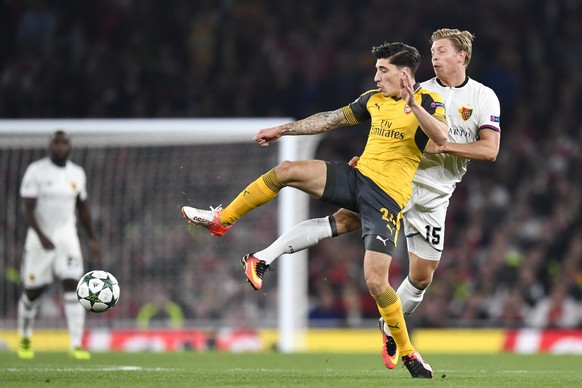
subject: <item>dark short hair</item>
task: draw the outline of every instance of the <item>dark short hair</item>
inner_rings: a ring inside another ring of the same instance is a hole
[[[61,129],[57,129],[51,136],[49,140],[49,143],[52,143],[57,136],[63,136],[70,144],[71,142],[70,136],[65,132],[65,131]]]
[[[61,129],[56,130],[53,134],[52,137],[54,137],[58,135],[62,135],[66,137],[68,137],[67,133],[63,130]]]
[[[421,56],[418,50],[414,47],[400,42],[386,43],[386,42],[378,46],[374,46],[372,49],[372,54],[378,59],[388,59],[390,63],[399,67],[408,67],[413,75],[416,73],[421,61]]]

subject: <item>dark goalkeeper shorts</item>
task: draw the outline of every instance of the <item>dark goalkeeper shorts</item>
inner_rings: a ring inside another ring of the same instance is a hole
[[[377,235],[390,240],[395,246],[400,226],[401,208],[394,200],[371,180],[359,172],[356,168],[350,167],[347,163],[333,162],[327,162],[327,177],[326,184],[321,201],[359,213],[361,218],[362,226],[362,237],[369,235]]]

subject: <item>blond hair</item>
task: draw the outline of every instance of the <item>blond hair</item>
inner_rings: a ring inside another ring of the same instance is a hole
[[[472,43],[474,36],[471,32],[467,31],[461,31],[457,29],[442,28],[442,29],[437,30],[431,35],[430,42],[431,44],[438,40],[442,39],[446,39],[450,40],[456,52],[458,53],[465,50],[466,55],[464,63],[465,67],[469,64],[472,54]]]

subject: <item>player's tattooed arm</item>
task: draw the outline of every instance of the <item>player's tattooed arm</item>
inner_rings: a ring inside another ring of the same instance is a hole
[[[262,146],[268,146],[270,142],[278,140],[281,136],[288,135],[309,135],[327,132],[337,127],[349,125],[349,124],[341,108],[336,110],[318,113],[301,120],[286,124],[280,125],[276,127],[261,129],[252,139]]]
[[[306,135],[327,132],[335,128],[348,125],[348,122],[341,108],[336,110],[317,113],[304,119],[292,123],[286,124],[282,126],[284,135]]]

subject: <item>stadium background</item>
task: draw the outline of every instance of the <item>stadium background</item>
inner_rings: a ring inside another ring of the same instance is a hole
[[[409,324],[413,327],[581,328],[582,320],[581,126],[577,116],[577,104],[582,98],[582,43],[582,7],[578,1],[378,1],[195,1],[127,1],[83,2],[1,1],[0,8],[0,118],[90,118],[301,117],[342,106],[373,86],[373,58],[368,50],[383,41],[403,41],[417,46],[425,58],[416,78],[422,80],[432,77],[428,38],[432,31],[443,26],[469,30],[477,35],[469,75],[496,90],[502,105],[502,143],[497,163],[473,162],[450,203],[444,257],[426,297]],[[276,220],[274,206],[256,211],[232,240],[211,239],[199,231],[187,231],[177,213],[168,212],[168,206],[176,210],[204,185],[208,190],[199,205],[215,205],[237,193],[244,184],[275,162],[256,159],[256,166],[246,171],[237,171],[237,159],[247,159],[245,146],[224,150],[229,157],[217,158],[217,151],[203,147],[167,147],[118,150],[77,148],[72,158],[86,166],[94,210],[106,262],[121,279],[124,303],[107,316],[89,317],[89,326],[138,326],[137,316],[144,303],[164,294],[179,305],[185,321],[150,320],[149,326],[202,326],[216,323],[241,327],[274,326],[276,283],[271,273],[264,293],[253,293],[241,277],[238,257],[273,240]],[[356,234],[324,242],[309,252],[310,326],[365,328],[377,314],[362,282],[360,238]],[[3,328],[13,328],[18,290],[18,266],[25,225],[13,213],[19,206],[16,189],[27,162],[44,155],[44,149],[1,150],[2,212],[0,307]],[[341,129],[327,136],[316,151],[319,159],[345,160],[361,151],[366,130]],[[53,290],[38,326],[63,327],[59,295]],[[403,246],[395,255],[392,284],[398,284],[408,268]],[[326,215],[334,210],[312,201],[311,216]],[[124,213],[124,225],[99,215]],[[234,181],[229,187],[215,177],[230,175]]]

